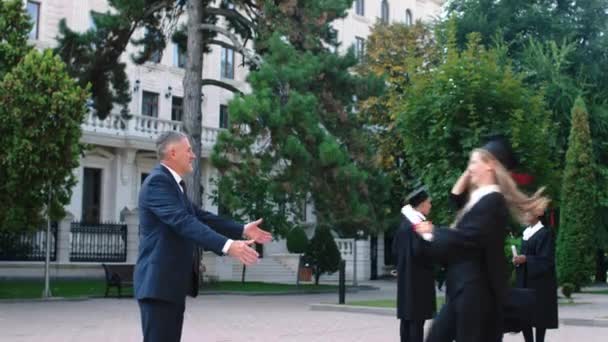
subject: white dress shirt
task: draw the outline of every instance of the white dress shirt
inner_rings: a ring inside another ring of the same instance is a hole
[[[161,163],[163,167],[167,168],[172,175],[179,186],[182,192],[184,192],[184,190],[180,184],[180,183],[183,179],[178,173],[171,168],[165,164]],[[232,239],[228,239],[222,249],[223,254],[227,254],[233,242],[233,240]]]

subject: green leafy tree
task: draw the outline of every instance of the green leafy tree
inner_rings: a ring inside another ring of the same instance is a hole
[[[364,127],[370,127],[361,132],[375,151],[372,161],[373,167],[385,175],[385,188],[390,194],[384,197],[388,200],[384,205],[385,219],[386,229],[398,227],[401,215],[400,211],[405,195],[413,189],[416,177],[405,157],[405,148],[402,139],[394,139],[400,134],[396,120],[403,97],[411,83],[410,75],[418,70],[427,70],[437,66],[440,61],[439,45],[435,41],[432,28],[418,21],[414,26],[401,23],[375,25],[366,41],[366,54],[362,63],[355,70],[363,76],[371,76],[381,77],[385,80],[386,90],[381,96],[373,96],[359,103],[359,119]]]
[[[2,149],[0,156],[0,200],[5,204],[0,214],[0,230],[16,231],[38,228],[43,218],[48,215],[54,220],[63,217],[63,206],[69,203],[72,186],[76,183],[72,171],[78,164],[81,147],[79,140],[81,134],[80,127],[86,108],[87,91],[79,87],[66,71],[66,65],[49,50],[40,53],[25,44],[30,25],[20,1],[0,2],[0,59],[8,64],[0,64],[0,145]]]
[[[578,291],[582,285],[589,283],[595,266],[594,261],[595,253],[593,232],[596,192],[594,188],[588,185],[595,183],[595,173],[591,138],[587,111],[583,99],[578,97],[572,110],[572,123],[562,187],[562,203],[557,244],[557,270],[560,283],[572,283]]]
[[[456,18],[458,43],[461,47],[465,45],[467,33],[480,31],[483,45],[492,46],[497,39],[504,45],[516,69],[526,73],[526,83],[545,92],[547,105],[552,112],[557,126],[555,150],[559,155],[559,169],[563,171],[570,127],[571,109],[577,96],[584,93],[588,112],[595,159],[597,182],[588,186],[595,188],[599,196],[594,225],[597,239],[598,255],[603,255],[608,248],[608,197],[608,150],[605,143],[608,139],[608,104],[605,100],[608,96],[608,71],[605,67],[608,61],[608,37],[605,32],[608,27],[608,3],[604,0],[569,1],[543,0],[508,0],[490,1],[468,0],[451,0],[447,11]],[[597,274],[605,278],[606,266],[598,265]],[[559,205],[558,198],[554,198],[554,204]]]
[[[313,203],[317,222],[330,226],[342,235],[353,235],[357,229],[377,230],[375,209],[376,197],[386,193],[381,191],[373,193],[370,190],[382,176],[369,172],[368,162],[371,151],[360,135],[361,127],[354,109],[354,96],[363,99],[382,85],[374,78],[363,78],[349,72],[357,62],[352,51],[344,57],[332,52],[329,47],[336,44],[335,34],[330,28],[331,21],[344,15],[351,1],[326,2],[322,1],[288,2],[275,6],[265,2],[266,23],[274,23],[271,30],[262,26],[256,46],[264,61],[248,78],[253,93],[235,98],[229,105],[232,121],[228,132],[220,134],[211,160],[222,176],[217,181],[222,196],[221,201],[233,211],[249,215],[255,200],[248,204],[242,201],[264,191],[268,200],[262,203],[269,212],[284,212],[283,219],[287,222],[301,223],[303,202]],[[284,236],[285,232],[274,228],[276,236]],[[277,227],[290,227],[288,223]]]
[[[340,252],[331,233],[330,227],[322,226],[317,226],[315,233],[309,244],[308,250],[305,257],[307,261],[311,262],[313,267],[313,271],[315,278],[315,284],[319,285],[319,280],[322,274],[330,274],[338,271],[341,258]]]
[[[555,167],[555,156],[552,152],[554,135],[551,112],[547,110],[542,94],[530,90],[522,81],[522,76],[514,72],[509,63],[505,63],[499,50],[485,48],[479,44],[479,35],[471,34],[466,50],[459,52],[453,34],[448,32],[449,40],[446,47],[445,62],[436,68],[412,74],[411,85],[402,102],[399,136],[403,137],[407,160],[429,188],[434,197],[434,213],[442,222],[449,222],[453,219],[446,211],[449,190],[466,165],[472,149],[481,146],[486,136],[495,133],[503,133],[509,137],[522,165],[521,171],[535,175],[537,185],[547,185],[550,194],[555,193],[557,186]]]
[[[20,60],[33,48],[27,42],[28,36],[27,34],[32,26],[29,18],[22,9],[23,5],[21,1],[14,0],[0,2],[0,79],[16,65],[20,62]]]
[[[286,240],[287,248],[290,253],[303,253],[307,251],[309,241],[307,236],[304,230],[300,227],[294,227],[288,232]]]

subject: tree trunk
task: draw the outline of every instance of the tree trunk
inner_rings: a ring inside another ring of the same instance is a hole
[[[188,0],[187,5],[188,20],[187,25],[187,61],[183,83],[184,95],[184,132],[190,136],[193,152],[196,157],[193,163],[193,171],[191,175],[187,180],[188,186],[188,196],[195,205],[200,207],[202,203],[201,198],[201,170],[200,166],[201,158],[202,107],[202,101],[201,97],[202,87],[203,43],[203,32],[198,28],[202,22],[203,12],[205,7],[202,0]]]

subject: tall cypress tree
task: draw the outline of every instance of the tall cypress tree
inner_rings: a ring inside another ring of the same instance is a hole
[[[575,102],[572,112],[572,122],[565,165],[561,195],[562,201],[557,246],[557,265],[558,277],[561,284],[572,283],[576,289],[589,282],[595,266],[594,261],[595,250],[592,241],[596,198],[595,188],[591,185],[595,184],[595,175],[592,146],[587,110],[583,99],[579,97]]]

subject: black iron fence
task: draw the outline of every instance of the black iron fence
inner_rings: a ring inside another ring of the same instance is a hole
[[[42,261],[46,260],[46,242],[47,230],[45,225],[38,230],[30,232],[0,232],[0,261]],[[50,261],[56,261],[57,249],[57,232],[58,224],[55,222],[51,224],[50,245]]]
[[[70,232],[70,242],[71,246],[70,253],[70,261],[75,262],[125,262],[127,254],[127,225],[116,223],[94,223],[72,222]]]

